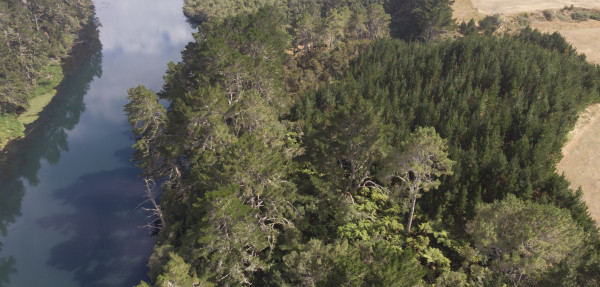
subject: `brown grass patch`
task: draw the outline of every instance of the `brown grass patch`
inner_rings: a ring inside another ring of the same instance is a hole
[[[476,8],[473,4],[471,0],[456,0],[452,7],[453,9],[453,17],[456,18],[459,23],[463,22],[469,22],[471,18],[477,21],[482,19],[485,15],[479,13]]]
[[[591,216],[597,223],[600,222],[600,148],[600,108],[600,104],[594,104],[589,107],[580,116],[573,131],[569,135],[570,139],[567,144],[563,147],[563,157],[557,166],[558,173],[563,174],[571,183],[571,188],[576,189],[581,187],[584,192],[583,199],[586,203],[589,209]]]
[[[516,32],[528,25],[541,31],[550,33],[558,32],[564,36],[568,42],[574,46],[579,53],[584,53],[589,61],[600,65],[600,21],[592,20],[577,22],[570,19],[570,13],[582,9],[568,10],[558,10],[573,4],[577,7],[592,9],[596,9],[600,8],[600,0],[588,0],[564,2],[556,0],[548,0],[544,1],[538,0],[531,1],[503,0],[456,0],[453,6],[454,11],[453,15],[459,23],[463,21],[467,22],[472,18],[477,21],[488,15],[500,13],[503,24],[497,33],[510,32]],[[557,15],[553,21],[547,21],[542,12],[548,9],[555,9],[555,15],[564,14],[563,17],[569,18],[567,21],[562,21]]]
[[[481,14],[492,15],[497,13],[504,14],[513,14],[522,12],[539,11],[546,9],[560,9],[566,6],[574,5],[576,7],[586,8],[591,9],[596,8],[600,8],[600,0],[573,0],[569,1],[555,0],[472,0],[473,4]]]
[[[569,42],[576,48],[579,53],[584,53],[589,61],[593,63],[600,64],[600,21],[588,20],[589,21],[571,23],[569,22],[536,22],[532,23],[532,27],[544,32],[551,32],[558,31]]]

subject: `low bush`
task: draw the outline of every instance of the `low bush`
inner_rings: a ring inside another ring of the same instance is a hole
[[[543,10],[542,12],[544,16],[547,21],[553,21],[555,17],[555,12],[551,10],[547,9],[548,10]]]
[[[572,13],[571,16],[572,19],[579,22],[588,20],[590,16],[589,12],[582,10],[577,10]]]

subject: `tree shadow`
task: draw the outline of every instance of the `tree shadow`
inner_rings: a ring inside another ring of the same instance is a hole
[[[0,286],[5,286],[5,284],[9,284],[10,282],[10,275],[17,272],[15,271],[17,271],[15,267],[16,261],[13,256],[8,256],[10,257],[4,257],[0,258]]]
[[[72,50],[72,54],[63,64],[65,71],[65,77],[57,88],[57,93],[50,103],[40,114],[40,120],[26,127],[26,138],[9,143],[0,154],[0,208],[0,235],[5,236],[9,225],[15,221],[17,217],[21,216],[21,206],[25,191],[24,182],[25,178],[31,185],[36,185],[40,182],[37,175],[41,166],[41,162],[43,158],[50,162],[57,162],[62,152],[68,150],[67,137],[67,131],[73,129],[79,121],[80,115],[85,109],[84,98],[94,77],[100,77],[102,73],[102,46],[99,39],[98,21],[95,17],[82,32],[85,36]],[[15,259],[11,257],[6,258],[2,257],[0,261],[0,286],[5,286],[10,284],[9,275],[15,272]]]
[[[132,286],[139,283],[140,275],[148,272],[146,263],[152,251],[153,241],[148,230],[137,228],[146,222],[146,214],[138,206],[143,199],[144,183],[135,176],[140,172],[137,168],[127,167],[110,171],[84,175],[75,184],[52,193],[59,200],[76,208],[73,212],[65,213],[39,219],[38,223],[47,228],[52,228],[71,237],[70,239],[52,248],[49,264],[58,269],[73,272],[76,280],[81,286]]]

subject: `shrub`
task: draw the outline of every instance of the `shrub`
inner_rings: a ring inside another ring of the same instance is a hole
[[[528,14],[524,13],[522,13],[518,15],[516,19],[518,24],[523,27],[528,26],[530,23],[530,19],[528,18]]]
[[[587,11],[581,10],[576,10],[578,11],[574,11],[571,15],[571,18],[576,21],[581,22],[579,21],[584,21],[588,20],[590,15],[589,14]]]
[[[564,21],[569,21],[571,19],[569,15],[565,14],[564,10],[563,10],[556,12],[555,15],[559,20]]]
[[[499,14],[496,14],[492,16],[487,16],[481,20],[479,22],[479,29],[483,31],[485,35],[490,35],[499,28],[502,22]]]
[[[476,33],[477,29],[477,25],[476,27],[475,22],[472,18],[468,23],[462,22],[459,27],[459,32],[464,35],[470,35],[474,33]]]
[[[543,12],[542,12],[547,21],[553,21],[555,17],[555,15],[554,11],[547,9],[548,10],[543,10]]]
[[[589,13],[589,18],[597,21],[600,21],[600,11],[596,10],[593,10],[595,11]]]

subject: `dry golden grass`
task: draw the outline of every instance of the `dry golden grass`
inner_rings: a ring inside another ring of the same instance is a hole
[[[538,29],[543,32],[552,32],[557,31],[564,36],[566,40],[572,44],[576,48],[579,53],[584,53],[589,61],[593,63],[600,64],[600,21],[588,20],[589,21],[575,23],[563,22],[533,22],[532,27]]]
[[[504,24],[499,31],[501,32],[519,29],[516,18],[526,15],[527,23],[543,32],[547,32],[551,33],[557,31],[563,35],[580,53],[584,53],[589,61],[600,65],[600,21],[590,20],[582,22],[566,22],[556,19],[553,21],[546,21],[541,12],[546,9],[559,9],[573,4],[577,7],[588,8],[600,8],[600,0],[588,0],[564,2],[551,0],[542,1],[540,0],[529,1],[503,0],[456,0],[453,6],[454,11],[453,15],[459,23],[463,21],[467,22],[472,18],[477,21],[490,14],[501,13]],[[524,15],[523,12],[529,12]]]
[[[456,0],[452,7],[453,9],[453,17],[456,18],[459,23],[463,21],[468,22],[472,19],[476,21],[482,19],[485,15],[479,13],[473,4],[471,0]]]
[[[583,199],[586,203],[589,209],[592,218],[599,224],[600,220],[600,149],[597,148],[600,146],[600,104],[595,104],[588,107],[585,112],[581,114],[577,122],[575,129],[569,134],[570,140],[563,148],[563,157],[557,166],[557,170],[560,174],[564,173],[565,177],[571,182],[571,187],[574,189],[581,187],[583,191]]]
[[[600,0],[573,0],[569,1],[559,0],[472,0],[473,5],[477,8],[478,12],[486,15],[501,14],[511,14],[523,12],[538,11],[546,9],[559,9],[564,7],[573,5],[577,7],[592,9],[593,8],[600,8]]]

